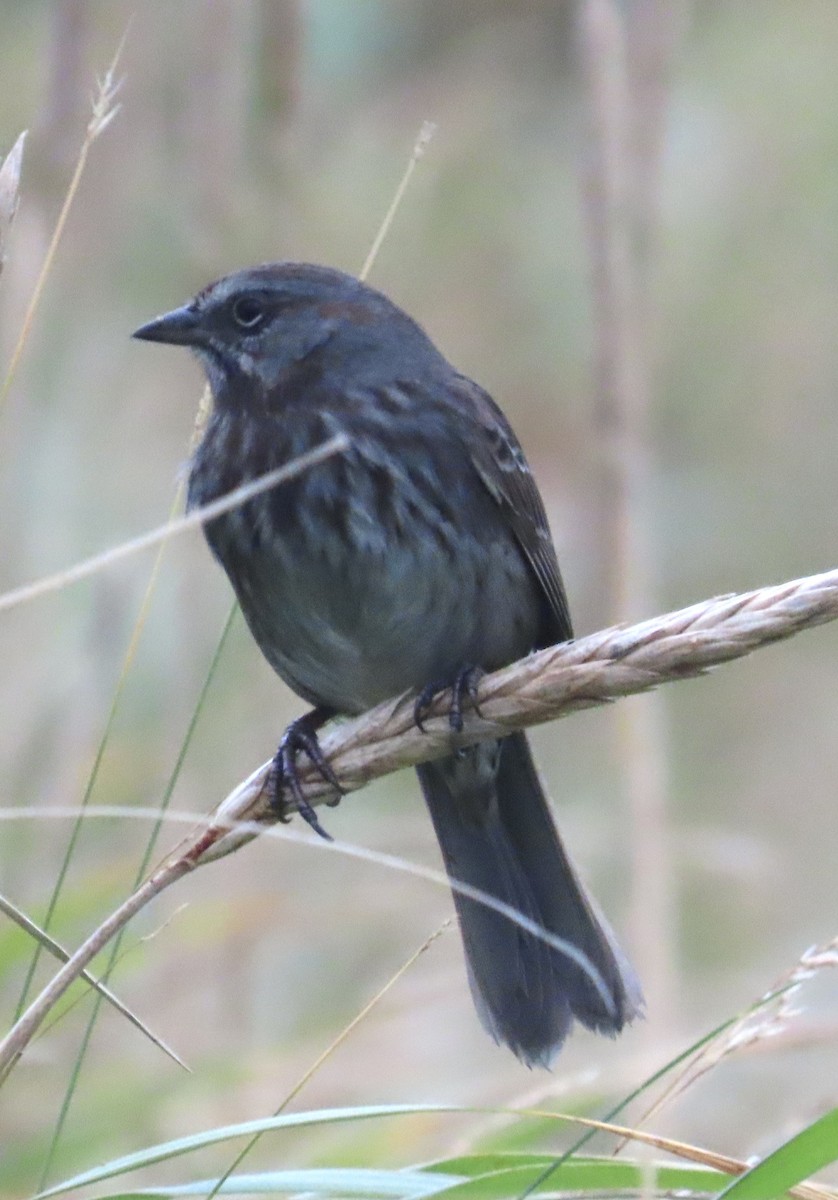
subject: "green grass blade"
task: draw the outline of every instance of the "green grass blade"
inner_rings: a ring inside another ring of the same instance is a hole
[[[207,1179],[180,1185],[109,1194],[99,1200],[141,1200],[159,1200],[164,1197],[207,1196],[212,1189],[221,1195],[280,1195],[301,1193],[318,1196],[357,1198],[364,1200],[418,1200],[435,1194],[443,1187],[458,1182],[457,1177],[433,1176],[422,1171],[355,1168],[315,1168],[234,1175],[221,1182]]]
[[[34,1200],[42,1200],[134,1170],[148,1166],[239,1137],[275,1130],[413,1114],[489,1111],[449,1105],[410,1104],[406,1105],[384,1105],[318,1110],[259,1119],[212,1129],[145,1148],[93,1168],[38,1193]]]
[[[727,1200],[769,1200],[786,1192],[822,1168],[838,1160],[838,1106],[801,1131],[736,1180],[719,1195]]]

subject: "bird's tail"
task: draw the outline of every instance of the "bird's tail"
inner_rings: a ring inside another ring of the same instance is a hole
[[[548,1066],[565,1039],[574,1018],[590,1029],[614,1036],[643,1009],[640,985],[608,926],[583,889],[558,836],[523,733],[516,733],[498,742],[484,744],[459,755],[421,765],[417,770],[450,878],[475,888],[511,907],[577,952],[570,956],[476,899],[454,892],[472,992],[481,1021],[497,1042],[506,1044],[525,1064]]]

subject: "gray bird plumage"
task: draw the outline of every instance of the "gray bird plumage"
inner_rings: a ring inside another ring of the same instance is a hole
[[[137,337],[191,346],[204,364],[213,390],[214,411],[190,469],[189,504],[204,504],[342,431],[349,437],[349,451],[206,525],[208,543],[229,576],[254,637],[273,668],[321,713],[355,713],[402,691],[452,683],[467,666],[493,670],[529,652],[573,636],[566,598],[541,499],[515,435],[491,397],[451,367],[416,323],[381,294],[340,271],[286,262],[236,273],[206,288],[189,304],[142,328]],[[418,773],[450,878],[481,889],[582,952],[590,970],[508,918],[455,892],[472,990],[486,1029],[528,1064],[549,1064],[575,1019],[598,1032],[617,1034],[641,1009],[640,988],[611,931],[586,897],[559,839],[522,733],[419,767]]]

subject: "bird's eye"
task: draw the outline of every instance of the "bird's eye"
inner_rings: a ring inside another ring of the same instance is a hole
[[[232,316],[237,325],[244,329],[251,330],[257,327],[262,321],[265,315],[265,310],[261,301],[253,296],[241,296],[234,303],[232,307]]]

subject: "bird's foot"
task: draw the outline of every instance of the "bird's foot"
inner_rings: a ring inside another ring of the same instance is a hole
[[[273,794],[271,803],[280,821],[286,822],[291,819],[291,812],[282,799],[283,784],[289,787],[299,814],[317,834],[329,841],[333,840],[319,822],[315,810],[305,797],[299,778],[297,758],[301,752],[305,752],[321,777],[341,796],[343,791],[335,774],[325,757],[319,743],[317,732],[333,715],[332,710],[318,707],[290,723],[284,734],[273,761]]]
[[[469,702],[473,710],[478,716],[482,717],[478,701],[478,685],[485,672],[481,668],[474,666],[465,666],[459,670],[453,680],[435,681],[424,687],[415,700],[413,712],[415,724],[421,731],[425,732],[424,722],[437,696],[442,692],[450,689],[451,699],[448,711],[448,719],[450,727],[455,733],[461,733],[463,726],[463,707],[465,699]]]

